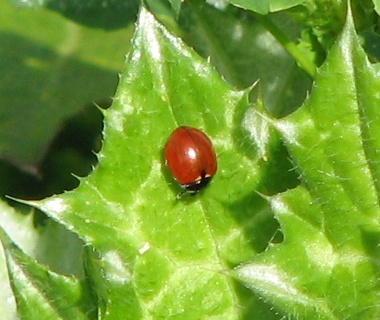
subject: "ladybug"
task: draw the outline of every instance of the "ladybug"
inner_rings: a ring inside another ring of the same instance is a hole
[[[166,143],[164,153],[167,166],[175,179],[181,186],[184,190],[176,197],[179,198],[186,192],[195,194],[208,185],[212,178],[216,174],[217,168],[217,161],[215,151],[211,141],[207,135],[201,131],[195,128],[187,126],[181,126],[174,130]]]

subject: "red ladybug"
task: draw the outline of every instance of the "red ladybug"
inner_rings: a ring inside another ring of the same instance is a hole
[[[198,192],[203,188],[208,185],[217,170],[217,164],[216,155],[211,140],[201,130],[187,126],[181,126],[173,131],[167,142],[164,150],[166,163],[174,178],[181,186],[185,190],[178,195],[179,198],[184,192],[189,192],[194,194]]]

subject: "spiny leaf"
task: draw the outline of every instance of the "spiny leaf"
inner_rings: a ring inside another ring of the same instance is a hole
[[[18,316],[23,319],[94,319],[97,312],[97,307],[92,300],[91,291],[82,283],[73,277],[69,277],[56,274],[43,267],[24,253],[13,243],[2,229],[0,229],[0,236],[6,256],[11,286],[16,299],[17,305]]]
[[[255,164],[263,161],[263,157],[271,158],[271,147],[278,139],[268,135],[261,137],[245,127],[243,114],[251,109],[247,98],[248,92],[232,90],[209,65],[164,28],[143,8],[138,23],[131,53],[128,57],[112,107],[105,112],[104,144],[99,156],[99,163],[92,175],[82,180],[78,189],[34,204],[53,218],[75,232],[97,251],[92,259],[91,270],[100,269],[93,282],[96,292],[106,304],[105,317],[112,319],[137,319],[146,317],[163,318],[186,315],[189,319],[210,318],[235,319],[260,303],[255,297],[238,292],[230,278],[222,272],[244,261],[257,252],[257,248],[263,249],[277,228],[263,200],[252,191],[260,181]],[[171,132],[179,125],[189,125],[200,128],[208,134],[214,143],[218,155],[219,171],[209,187],[198,195],[175,200],[180,188],[167,171],[162,158],[163,147]],[[249,133],[262,140],[259,154],[255,150],[251,139],[250,150],[242,147]],[[237,299],[250,300],[240,309]],[[264,308],[267,319],[274,317]],[[241,209],[249,206],[249,215]],[[251,111],[250,120],[258,115]]]
[[[252,263],[246,264],[236,269],[236,276],[286,314],[305,319],[377,319],[380,315],[379,259],[380,255],[379,208],[379,175],[380,121],[378,112],[380,84],[377,68],[369,64],[355,34],[352,18],[349,14],[341,38],[333,47],[326,61],[319,71],[311,96],[297,112],[281,120],[271,120],[282,136],[303,182],[303,186],[268,199],[284,233],[284,243],[275,247],[256,257]]]

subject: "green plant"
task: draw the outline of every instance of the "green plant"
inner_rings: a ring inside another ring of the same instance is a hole
[[[380,103],[377,56],[377,3],[356,1],[232,1],[245,9],[229,6],[221,10],[197,1],[182,4],[178,1],[150,2],[140,8],[132,42],[111,107],[101,111],[104,117],[103,141],[96,167],[75,189],[38,200],[16,200],[49,216],[44,225],[33,229],[31,212],[22,216],[18,213],[21,209],[2,202],[0,237],[3,243],[12,297],[16,298],[17,314],[22,319],[168,319],[375,319],[379,318],[379,174],[380,124],[376,108]],[[219,170],[210,185],[198,195],[177,200],[178,186],[168,173],[163,162],[162,149],[171,131],[179,125],[189,125],[203,129],[212,139],[218,155]],[[54,239],[55,246],[66,245],[54,257],[49,246]],[[33,252],[28,242],[47,249]],[[79,257],[83,253],[83,269]]]

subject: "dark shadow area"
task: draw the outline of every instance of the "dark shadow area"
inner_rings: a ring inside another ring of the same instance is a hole
[[[248,88],[259,79],[261,87],[263,99],[268,112],[277,117],[281,117],[292,112],[302,105],[308,93],[311,89],[312,79],[297,65],[295,61],[255,18],[251,13],[233,6],[228,6],[220,11],[211,5],[189,2],[185,2],[182,6],[179,23],[183,31],[183,37],[187,44],[195,49],[203,57],[209,59],[223,77],[233,86],[237,88]],[[288,15],[279,13],[268,15],[277,26],[283,30],[290,39],[297,40],[300,30],[298,23]]]
[[[377,279],[380,279],[380,245],[379,247],[380,239],[380,230],[376,230],[374,226],[370,228],[366,227],[362,227],[361,230],[362,242],[367,254],[371,259],[371,261],[373,268],[373,272],[376,276]],[[377,280],[377,286],[376,291],[379,291],[380,287],[380,284]],[[368,290],[375,290],[372,287]]]
[[[257,191],[266,195],[274,195],[296,187],[301,183],[298,173],[291,162],[290,157],[285,146],[280,139],[278,142],[272,145],[271,155],[271,159],[261,159],[258,164],[262,173],[260,179],[260,181],[257,187]]]
[[[50,0],[45,2],[46,8],[58,12],[67,18],[80,24],[95,28],[99,28],[107,30],[111,30],[123,28],[130,24],[135,22],[137,15],[140,2],[135,0],[126,0],[122,1],[116,0],[98,0],[84,1],[62,0]]]
[[[60,193],[64,190],[70,190],[75,188],[78,184],[78,180],[73,175],[83,177],[88,175],[96,164],[97,160],[96,153],[100,151],[102,142],[103,116],[95,106],[91,105],[84,108],[84,110],[67,120],[58,134],[50,146],[46,155],[40,167],[40,171],[43,178],[43,196]]]
[[[71,190],[78,186],[78,179],[72,175],[83,176],[88,175],[96,164],[97,160],[95,153],[101,149],[101,132],[103,125],[103,117],[101,113],[95,106],[86,106],[82,111],[65,121],[61,129],[47,150],[46,154],[37,170],[37,174],[26,172],[3,159],[0,160],[0,193],[2,198],[15,208],[19,214],[32,214],[34,227],[38,233],[40,241],[38,247],[34,248],[33,256],[38,262],[48,266],[51,270],[61,274],[72,275],[83,278],[83,241],[74,233],[70,232],[61,225],[49,218],[42,212],[4,197],[8,195],[22,199],[41,199],[53,194],[61,193],[66,190]],[[104,101],[104,106],[108,105],[109,101]]]
[[[279,314],[277,310],[269,303],[267,303],[250,289],[242,285],[240,282],[234,281],[234,288],[237,296],[240,301],[240,305],[245,307],[240,310],[239,319],[244,320],[248,320],[257,319],[261,320],[270,319],[272,320],[277,319],[284,319],[283,315]]]
[[[248,240],[251,247],[258,253],[262,252],[267,248],[269,244],[275,244],[283,242],[283,236],[278,222],[274,217],[268,202],[256,193],[252,192],[252,194],[242,198],[237,202],[230,204],[224,204],[228,211],[235,220],[241,227]],[[231,268],[235,267],[233,264]]]
[[[368,255],[372,257],[374,262],[376,260],[377,264],[376,268],[380,274],[380,270],[379,268],[380,264],[380,249],[379,245],[380,241],[380,230],[374,230],[376,229],[369,230],[366,228],[362,227],[361,229],[362,235],[362,241],[364,245],[364,247],[367,251]]]
[[[364,31],[360,34],[364,40],[363,47],[372,63],[378,63],[380,60],[380,34],[371,29],[369,29]]]
[[[14,165],[36,174],[36,167],[46,153],[47,148],[62,125],[63,121],[83,109],[85,105],[100,101],[107,101],[114,94],[118,79],[116,72],[86,63],[69,56],[62,58],[56,53],[45,47],[27,40],[16,35],[0,33],[0,62],[2,69],[0,76],[0,135],[1,146],[0,157],[7,160]],[[121,64],[125,57],[120,57]]]
[[[246,238],[249,242],[249,245],[259,254],[264,252],[272,245],[282,243],[284,239],[278,222],[275,218],[268,202],[256,193],[252,192],[252,194],[240,199],[240,201],[228,205],[228,210],[243,230]],[[233,282],[238,303],[241,307],[240,312],[239,319],[249,320],[252,319],[283,319],[283,315],[279,314],[277,309],[274,308],[270,302],[267,302],[261,298],[259,293],[248,288],[238,281]],[[236,263],[227,263],[229,264],[228,269],[232,270],[237,267]]]
[[[103,117],[100,111],[94,105],[85,107],[82,111],[65,121],[62,127],[50,145],[45,156],[38,167],[36,173],[26,172],[4,159],[0,159],[0,175],[2,178],[0,184],[0,194],[22,199],[42,199],[53,194],[61,193],[66,190],[71,190],[78,186],[79,182],[75,176],[83,177],[88,175],[97,162],[96,152],[100,151],[103,122]]]
[[[234,127],[232,133],[235,148],[240,153],[253,161],[257,161],[257,165],[260,169],[260,173],[259,182],[256,191],[266,195],[273,195],[294,188],[300,184],[299,176],[294,167],[289,154],[281,139],[280,134],[270,125],[269,120],[262,118],[262,124],[260,120],[252,120],[252,117],[246,114],[253,113],[255,118],[261,118],[260,114],[261,110],[257,110],[257,106],[253,105],[247,105],[243,98],[240,105],[236,106],[234,117]],[[261,136],[253,138],[247,127],[244,127],[249,125],[254,126],[263,126],[263,128],[253,128],[251,129],[260,132]],[[258,144],[265,144],[266,157],[259,158],[259,148]],[[252,123],[248,125],[246,118],[251,119]],[[257,94],[258,90],[253,90]],[[268,117],[264,113],[263,117]],[[245,126],[241,124],[245,123]]]

